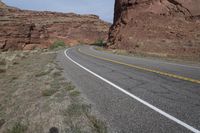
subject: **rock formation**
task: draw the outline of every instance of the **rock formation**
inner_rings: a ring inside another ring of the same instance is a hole
[[[42,12],[23,10],[7,6],[0,1],[0,50],[13,50],[32,49],[36,47],[40,47],[44,48],[47,47],[57,40],[63,40],[66,44],[73,45],[83,43],[93,43],[99,39],[103,39],[103,40],[107,39],[107,36],[110,24],[107,23],[99,19],[99,17],[94,15],[79,15],[72,13],[63,13],[47,12],[49,11]]]
[[[116,0],[115,5],[114,23],[110,29],[109,38],[109,48],[116,48],[128,50],[131,52],[138,53],[154,55],[159,56],[178,57],[187,58],[192,58],[200,60],[200,0]]]

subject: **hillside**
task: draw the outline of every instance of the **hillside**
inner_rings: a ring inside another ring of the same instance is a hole
[[[23,10],[18,9],[7,6],[4,3],[0,2],[0,49],[4,51],[9,49],[16,50],[28,49],[32,49],[36,47],[40,47],[44,48],[50,46],[54,41],[61,40],[67,44],[72,45],[83,43],[92,43],[100,39],[106,40],[110,24],[99,19],[99,17],[94,15],[80,15],[72,13],[58,13],[45,11],[43,12]]]
[[[200,0],[136,0],[116,0],[115,7],[114,23],[110,31],[109,36],[109,47],[114,48],[127,50],[132,53],[136,53],[168,57],[173,57],[193,59],[200,59],[200,9]]]

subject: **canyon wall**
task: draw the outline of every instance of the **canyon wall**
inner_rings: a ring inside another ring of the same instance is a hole
[[[133,53],[145,54],[159,56],[176,57],[194,59],[200,60],[200,0],[116,0],[115,5],[114,23],[111,28],[109,34],[109,41],[108,46],[111,48],[123,49]]]
[[[84,43],[88,44],[93,43],[99,39],[106,40],[110,24],[99,19],[99,17],[94,15],[80,15],[72,13],[58,13],[45,11],[45,12],[30,11],[26,10],[21,10],[16,8],[10,7],[6,5],[0,1],[0,48],[2,51],[11,50],[15,50],[32,49],[36,47],[46,48],[50,45],[55,41],[60,40],[64,41],[66,44],[73,45],[77,44]]]

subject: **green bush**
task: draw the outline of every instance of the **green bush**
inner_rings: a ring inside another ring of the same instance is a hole
[[[62,41],[58,40],[60,41],[56,41],[48,48],[53,49],[60,48],[61,47],[65,47],[66,46],[64,41]]]
[[[92,45],[103,47],[107,46],[106,45],[106,44],[103,39],[99,39]]]

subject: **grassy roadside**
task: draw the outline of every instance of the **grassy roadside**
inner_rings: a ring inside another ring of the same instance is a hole
[[[57,131],[60,133],[107,133],[107,128],[105,123],[100,120],[94,115],[91,113],[92,106],[84,102],[80,92],[68,81],[62,76],[62,68],[58,67],[55,61],[56,56],[57,52],[54,50],[35,50],[33,51],[23,51],[8,52],[0,53],[0,132],[5,133],[53,133]],[[57,46],[54,47],[57,49]]]

